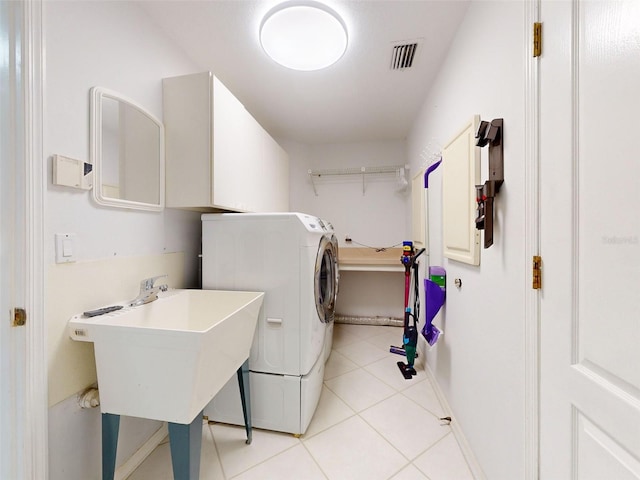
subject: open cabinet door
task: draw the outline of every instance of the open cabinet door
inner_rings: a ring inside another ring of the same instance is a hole
[[[411,186],[412,218],[412,239],[414,244],[417,249],[425,247],[426,240],[426,216],[424,194],[424,171],[422,170],[412,178]]]
[[[544,30],[544,48],[540,62],[541,131],[540,136],[540,252],[542,259],[542,285],[540,307],[540,479],[599,479],[640,480],[640,294],[640,166],[637,127],[640,104],[636,81],[640,76],[640,3],[636,0],[602,1],[542,1],[540,15]]]
[[[480,183],[480,148],[476,146],[475,134],[477,130],[480,119],[478,115],[474,115],[448,143],[442,149],[443,167],[442,193],[443,213],[443,232],[444,256],[453,260],[477,266],[480,262],[480,234],[475,225],[476,201],[476,191],[475,186]]]

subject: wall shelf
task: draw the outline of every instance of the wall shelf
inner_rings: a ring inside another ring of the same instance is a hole
[[[377,166],[346,168],[338,169],[308,170],[308,174],[310,179],[316,196],[319,196],[316,187],[316,181],[323,177],[353,175],[360,175],[362,178],[362,191],[364,196],[365,190],[365,176],[374,174],[378,175],[391,174],[405,178],[405,172],[410,167],[407,165],[393,165],[389,166]]]
[[[343,247],[339,249],[338,261],[340,271],[358,271],[381,272],[405,272],[401,259],[403,252],[403,248],[389,248],[382,250],[378,250],[370,248],[348,247]]]

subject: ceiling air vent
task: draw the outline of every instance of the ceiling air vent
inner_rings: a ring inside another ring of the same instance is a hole
[[[393,46],[391,62],[391,70],[400,70],[410,68],[413,64],[420,43],[413,41],[415,42],[404,42]]]

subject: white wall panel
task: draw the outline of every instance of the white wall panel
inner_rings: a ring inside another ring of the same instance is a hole
[[[368,175],[365,179],[364,195],[361,175],[340,176],[316,182],[317,197],[307,173],[309,169],[357,168],[368,166],[404,165],[406,161],[404,141],[394,141],[315,145],[307,145],[289,141],[280,142],[290,155],[290,210],[316,215],[333,223],[341,249],[350,247],[345,241],[347,234],[353,241],[374,247],[388,247],[411,239],[411,189],[400,190],[400,185],[395,175]],[[403,317],[403,305],[404,277],[400,274],[357,272],[349,272],[341,276],[336,312],[341,315],[360,316],[384,316]],[[407,179],[411,178],[413,172],[407,172]],[[352,247],[360,247],[352,242]]]
[[[188,280],[195,283],[199,239],[188,236],[176,236],[172,231],[173,218],[168,219],[166,213],[154,213],[99,207],[91,200],[91,193],[51,185],[50,156],[57,153],[85,161],[89,160],[89,88],[102,85],[135,100],[162,120],[162,94],[161,79],[166,76],[193,72],[196,68],[139,10],[134,4],[123,2],[97,1],[93,2],[44,2],[44,21],[46,65],[44,147],[49,174],[46,196],[46,237],[51,239],[47,246],[45,263],[54,263],[54,233],[77,233],[77,257],[79,261],[109,257],[154,254],[170,251],[186,251],[190,267]],[[199,220],[196,213],[179,212],[194,222]]]
[[[487,478],[494,480],[524,478],[525,404],[524,368],[524,291],[530,284],[530,259],[526,262],[524,248],[524,107],[526,46],[530,40],[531,25],[525,25],[525,2],[481,1],[472,3],[407,140],[407,152],[413,168],[421,162],[420,154],[426,146],[439,145],[441,149],[451,137],[473,114],[480,114],[482,119],[505,118],[504,172],[505,180],[495,204],[494,246],[481,252],[482,260],[479,268],[443,258],[442,215],[442,168],[430,175],[429,214],[431,264],[444,266],[447,271],[447,293],[446,306],[440,322],[444,335],[425,357],[451,407],[454,420],[461,427]],[[481,154],[481,184],[487,179],[487,152],[484,148]],[[455,278],[462,279],[462,289],[457,289],[453,283]]]
[[[197,286],[200,227],[199,213],[174,210],[147,212],[98,207],[91,198],[91,193],[51,185],[51,155],[59,154],[86,161],[89,157],[89,89],[94,86],[107,87],[135,100],[162,119],[162,101],[161,78],[199,70],[139,10],[133,3],[105,1],[75,2],[43,2],[45,73],[45,91],[43,149],[49,172],[45,202],[45,264],[48,269],[46,313],[48,326],[50,404],[58,404],[50,409],[50,479],[99,478],[100,433],[95,412],[81,411],[76,404],[75,393],[94,380],[92,350],[73,345],[64,332],[68,312],[106,305],[122,296],[136,296],[140,275],[165,269],[167,265],[161,259],[166,252],[183,252],[178,265],[171,268],[174,286]],[[122,454],[129,455],[157,428],[156,422],[140,421],[131,423],[125,421],[121,433]],[[75,247],[78,264],[54,265],[54,233],[76,233]],[[59,284],[59,273],[64,273],[64,282]]]
[[[359,168],[365,166],[405,165],[406,157],[404,141],[393,141],[335,144],[306,145],[288,141],[280,142],[290,154],[291,181],[291,210],[316,215],[333,223],[341,247],[346,245],[344,239],[347,234],[355,241],[376,247],[389,246],[409,239],[410,189],[401,191],[395,174],[375,175],[366,175],[363,195],[362,179],[360,175],[347,175],[328,178],[316,184],[317,196],[307,173],[309,169],[328,169]]]

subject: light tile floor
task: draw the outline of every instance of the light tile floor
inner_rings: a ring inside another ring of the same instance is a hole
[[[445,413],[420,362],[416,362],[417,375],[410,381],[403,378],[396,364],[403,357],[389,353],[389,346],[401,344],[402,329],[397,327],[335,324],[333,350],[326,365],[324,385],[318,408],[306,433],[299,438],[287,434],[254,429],[252,445],[246,445],[244,428],[215,423],[203,425],[203,437],[200,480],[474,480],[450,427],[439,420]],[[167,439],[130,475],[129,480],[173,480],[168,440]]]

